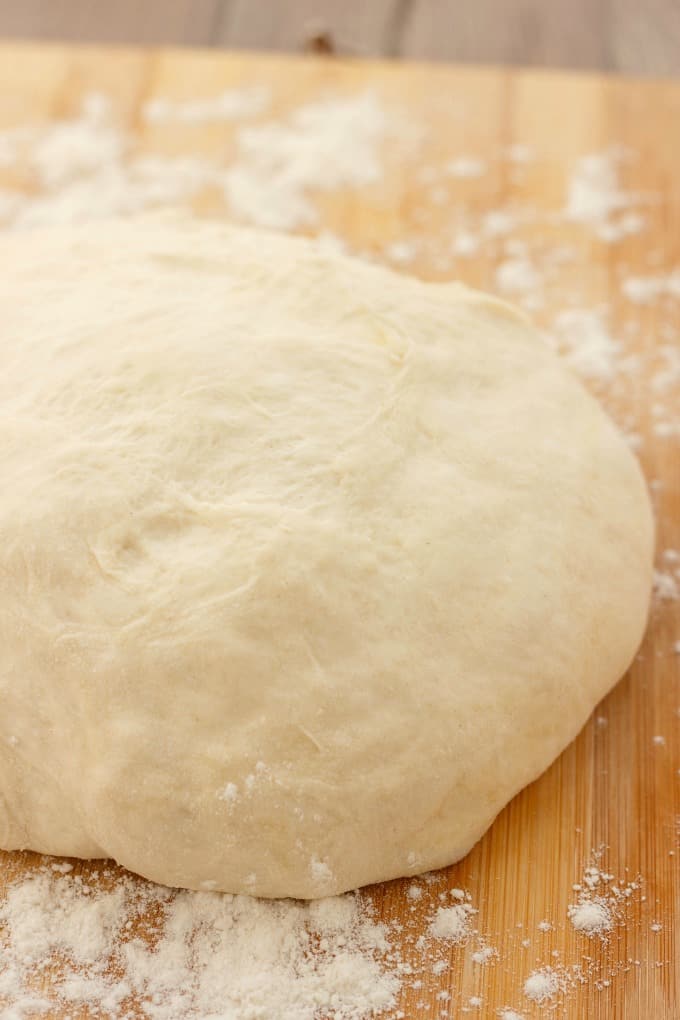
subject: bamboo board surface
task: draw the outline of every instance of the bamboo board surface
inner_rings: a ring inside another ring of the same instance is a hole
[[[190,53],[6,45],[0,48],[0,129],[70,117],[88,92],[107,93],[138,152],[205,156],[226,162],[232,157],[238,122],[151,124],[141,116],[142,105],[155,96],[186,100],[215,95],[231,87],[264,84],[272,88],[272,102],[263,119],[281,115],[322,94],[353,95],[368,89],[409,121],[408,138],[384,154],[382,181],[359,188],[342,188],[312,196],[321,227],[343,239],[351,249],[387,261],[398,256],[406,269],[435,279],[456,278],[491,290],[499,283],[498,266],[523,251],[494,229],[465,258],[451,256],[451,243],[462,222],[479,224],[488,210],[515,210],[512,236],[537,253],[570,252],[554,259],[534,311],[543,326],[568,307],[607,310],[607,329],[637,361],[632,372],[589,384],[620,423],[640,436],[639,455],[655,494],[659,552],[680,548],[680,397],[680,380],[659,394],[653,385],[661,342],[680,351],[680,294],[659,291],[640,302],[627,298],[623,282],[630,277],[664,276],[680,263],[680,84],[558,74]],[[406,982],[398,1007],[409,1020],[464,1016],[495,1017],[500,1007],[511,1006],[527,1019],[550,1015],[599,1020],[670,1020],[680,1015],[677,942],[680,846],[680,657],[672,647],[680,640],[680,600],[670,597],[654,601],[648,634],[632,669],[600,706],[578,738],[537,782],[517,796],[467,858],[439,875],[433,889],[467,889],[478,912],[474,923],[499,955],[483,968],[472,964],[469,947],[451,946],[444,973],[424,975],[421,989]],[[636,198],[645,225],[609,244],[591,224],[575,223],[561,217],[569,175],[583,155],[609,151],[615,145],[622,189]],[[572,928],[567,913],[584,870],[601,847],[600,865],[619,878],[640,883],[607,943],[587,938]],[[371,892],[381,918],[403,922],[402,951],[417,973],[422,962],[408,937],[425,928],[426,901],[408,901],[405,882],[393,882]],[[581,965],[587,956],[589,976],[547,1007],[525,998],[522,984],[534,968],[548,964]],[[36,865],[32,854],[0,854],[0,889]],[[454,158],[471,155],[486,163],[480,176],[444,177],[432,172]],[[0,162],[0,187],[24,193],[39,190],[39,183]],[[221,214],[225,205],[214,189],[207,189],[193,202],[202,213]],[[661,429],[653,405],[663,397],[665,415]],[[88,1012],[69,1009],[63,1015],[88,1018]],[[76,864],[76,869],[88,874],[98,865]],[[536,929],[544,918],[552,922],[549,932]],[[469,1006],[471,996],[481,997],[481,1007]]]

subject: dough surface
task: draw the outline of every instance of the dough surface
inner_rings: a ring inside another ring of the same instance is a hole
[[[4,238],[0,243],[0,642],[0,846],[82,857],[109,857],[156,881],[185,887],[310,898],[449,864],[468,852],[512,795],[542,772],[578,732],[595,705],[627,669],[641,638],[648,610],[653,542],[652,511],[637,462],[605,414],[518,313],[502,303],[458,285],[429,284],[323,251],[310,242],[170,217]]]

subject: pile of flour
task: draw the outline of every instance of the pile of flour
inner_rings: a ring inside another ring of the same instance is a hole
[[[152,1020],[230,1016],[230,1020],[275,1017],[279,1020],[311,1020],[318,1015],[354,1020],[383,1011],[394,1004],[399,985],[398,968],[386,969],[383,959],[389,948],[385,927],[374,920],[364,899],[351,895],[304,904],[288,901],[267,902],[248,897],[208,893],[177,892],[105,870],[85,880],[60,866],[45,865],[10,888],[0,904],[0,1004],[13,1009],[12,1016],[49,1014],[57,1001],[62,1007],[88,1006],[120,1020],[141,1014]]]

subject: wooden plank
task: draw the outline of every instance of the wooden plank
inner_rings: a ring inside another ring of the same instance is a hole
[[[65,40],[81,42],[95,41],[109,43],[206,45],[211,41],[223,0],[113,0],[107,3],[88,0],[21,0],[20,4],[11,0],[0,0],[0,36],[53,40]]]
[[[386,55],[394,44],[401,6],[400,0],[373,0],[369,3],[356,2],[339,3],[335,0],[287,0],[283,3],[270,4],[248,0],[231,0],[225,7],[215,41],[233,48],[298,51],[306,48],[313,37],[326,36],[332,43],[333,48],[341,53],[360,55]]]
[[[400,55],[411,58],[469,62],[608,69],[611,65],[607,42],[606,7],[604,0],[571,0],[567,3],[546,3],[542,0],[517,0],[511,4],[490,0],[476,0],[472,3],[452,4],[446,0],[415,0],[406,23],[400,45]]]
[[[403,56],[419,59],[582,68],[662,75],[680,73],[680,6],[673,0],[651,0],[643,5],[633,0],[525,0],[510,5],[499,0],[478,0],[474,3],[452,4],[447,0],[351,0],[283,0],[272,5],[261,0],[147,0],[143,4],[130,0],[107,4],[81,0],[0,0],[0,36],[42,39],[147,44],[216,45],[238,48],[297,51],[329,42],[340,53],[368,56]]]
[[[678,344],[678,305],[665,298],[637,308],[621,296],[621,280],[631,273],[647,274],[678,265],[680,224],[680,85],[568,75],[320,60],[225,56],[219,54],[0,46],[0,127],[71,114],[85,93],[102,90],[114,99],[124,124],[145,150],[202,156],[233,151],[234,124],[164,125],[157,135],[140,118],[140,104],[151,96],[188,99],[259,82],[271,89],[277,115],[329,90],[353,95],[371,88],[389,108],[399,108],[427,131],[416,157],[386,154],[384,179],[377,190],[326,194],[318,204],[322,225],[344,237],[350,246],[385,260],[388,243],[412,236],[421,242],[410,268],[427,277],[458,277],[491,288],[504,251],[501,241],[456,264],[439,262],[462,214],[476,219],[501,205],[530,206],[538,218],[518,226],[513,236],[528,243],[569,244],[573,258],[564,268],[565,290],[547,296],[546,322],[574,290],[587,296],[588,307],[610,306],[612,334],[623,338],[635,326],[628,343],[641,361],[624,388],[604,387],[599,396],[620,420],[633,415],[642,440],[641,459],[648,480],[663,483],[655,489],[660,549],[680,549],[680,480],[677,439],[665,439],[655,431],[649,362],[662,336]],[[553,1015],[575,1020],[676,1020],[680,1007],[677,970],[680,905],[678,838],[680,745],[677,691],[680,663],[672,644],[680,639],[680,601],[656,602],[641,656],[570,747],[543,776],[513,800],[468,858],[441,873],[432,893],[460,887],[470,890],[480,928],[500,955],[492,967],[473,968],[468,948],[454,947],[441,975],[425,968],[412,938],[425,931],[429,893],[415,907],[405,894],[409,882],[394,882],[370,891],[381,919],[402,924],[395,945],[426,983],[422,989],[406,982],[399,1005],[408,1020],[439,1020],[443,1007],[438,994],[451,993],[450,1020],[479,1016],[495,1020],[499,1008],[511,1005],[527,1020]],[[626,188],[647,197],[645,231],[612,246],[597,242],[588,232],[549,215],[564,202],[565,180],[579,156],[623,145],[631,157],[622,166]],[[617,876],[641,877],[642,890],[630,899],[626,922],[605,945],[578,935],[567,921],[567,908],[593,849],[606,844],[605,867]],[[548,1013],[522,996],[522,982],[536,965],[554,963],[591,967],[609,984],[577,983],[559,1010]],[[422,172],[461,154],[475,154],[489,166],[479,179],[451,183],[442,203],[434,200]],[[31,855],[0,854],[0,895],[12,877],[27,872]],[[519,175],[511,170],[503,153],[517,143],[535,154]],[[465,1013],[470,996],[482,994],[482,1010]],[[553,929],[539,936],[536,926],[547,917]],[[93,874],[97,865],[78,864],[78,873]],[[678,390],[666,398],[680,406]]]
[[[663,0],[648,0],[643,4],[633,0],[611,0],[609,42],[610,64],[612,68],[627,73],[643,72],[659,76],[680,74],[680,3]]]
[[[490,0],[477,0],[473,3],[452,4],[446,0],[416,0],[405,23],[398,54],[410,58],[468,62],[618,71],[629,74],[671,75],[680,73],[680,5],[669,0],[656,0],[643,4],[630,0],[573,0],[547,3],[542,0],[519,0],[511,4]]]

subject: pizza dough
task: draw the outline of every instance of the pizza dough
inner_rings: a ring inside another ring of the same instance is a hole
[[[511,796],[550,765],[629,664],[646,625],[654,525],[638,464],[611,422],[518,313],[496,300],[457,285],[428,284],[319,249],[306,241],[163,217],[3,239],[0,245],[0,642],[0,846],[82,857],[110,857],[150,879],[176,886],[311,898],[448,864],[468,852]]]

